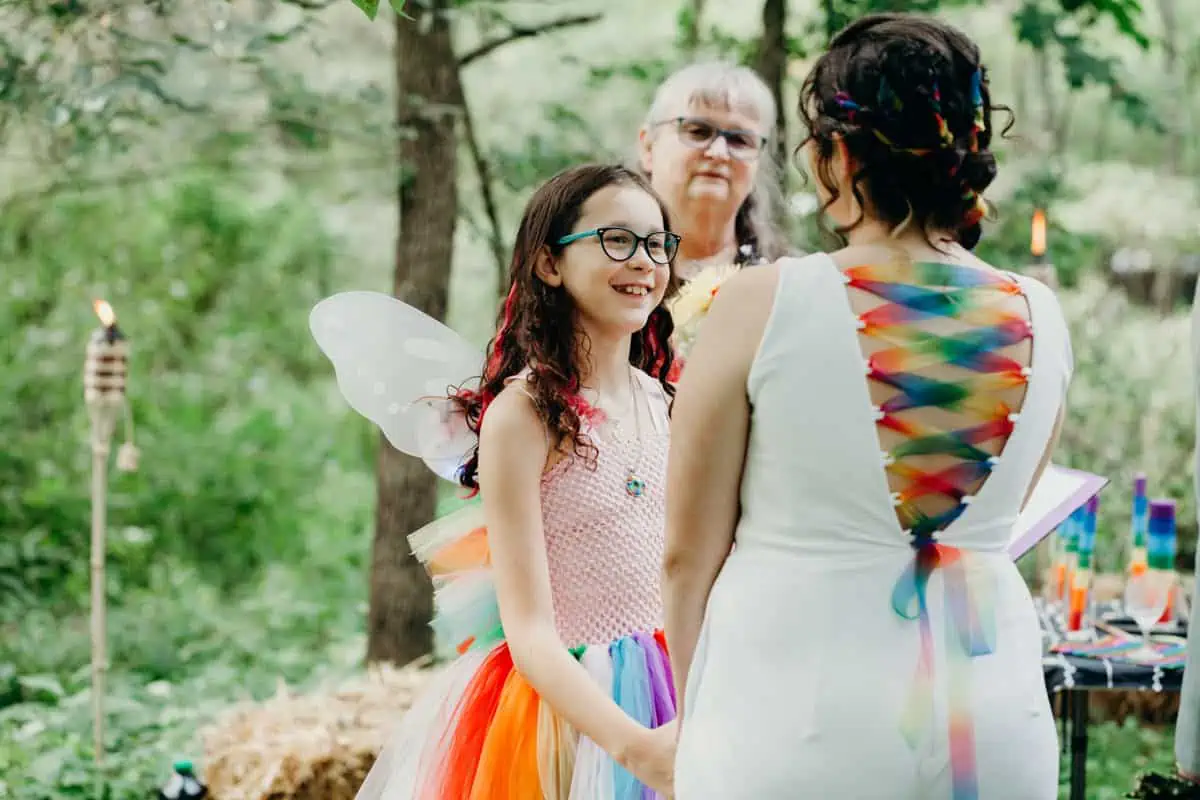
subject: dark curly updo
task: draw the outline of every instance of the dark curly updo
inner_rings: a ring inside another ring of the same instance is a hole
[[[997,176],[997,162],[989,147],[992,137],[992,111],[1009,110],[992,104],[986,74],[976,45],[959,30],[931,18],[898,13],[865,16],[841,31],[811,71],[801,89],[799,112],[808,134],[801,148],[811,142],[817,177],[831,194],[826,209],[839,198],[831,166],[837,137],[843,140],[853,164],[852,191],[861,208],[893,227],[910,223],[923,231],[953,231],[964,248],[973,249],[981,235],[981,221],[987,210],[981,195]],[[859,219],[836,230],[842,235],[863,221]]]

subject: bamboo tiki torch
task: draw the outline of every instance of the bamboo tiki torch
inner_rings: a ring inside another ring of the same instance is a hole
[[[128,342],[118,328],[112,307],[105,300],[96,300],[93,307],[102,325],[93,332],[87,344],[83,378],[85,403],[90,417],[90,444],[92,457],[90,574],[91,582],[91,633],[92,643],[91,666],[96,799],[101,800],[105,797],[104,751],[104,712],[105,678],[107,670],[105,569],[108,478],[107,471],[111,442],[117,422],[124,410],[128,436],[131,421],[126,400]],[[118,455],[118,469],[129,470],[136,468],[136,450],[128,440]]]

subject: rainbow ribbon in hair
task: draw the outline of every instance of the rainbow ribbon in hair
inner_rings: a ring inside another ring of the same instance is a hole
[[[983,82],[984,78],[982,68],[978,67],[972,74],[970,88],[973,112],[973,123],[970,135],[970,152],[975,153],[979,151],[979,136],[986,131],[986,125],[984,113],[983,88]],[[973,189],[965,188],[963,198],[965,202],[975,202],[965,221],[970,225],[978,223],[985,215],[987,210],[983,199]]]
[[[949,129],[948,125],[942,113],[940,88],[936,80],[932,86],[931,99],[931,104],[940,140],[945,147],[952,148],[955,146],[955,138]]]
[[[978,135],[986,130],[986,125],[984,115],[984,104],[982,91],[983,85],[983,75],[982,68],[977,68],[971,78],[971,94],[973,110],[972,152],[978,152]]]
[[[957,141],[943,114],[940,86],[934,81],[930,93],[930,103],[934,118],[939,144],[927,147],[900,147],[875,125],[867,126],[872,134],[886,146],[895,152],[919,156],[925,156],[946,149],[954,149]],[[833,103],[846,112],[847,122],[858,124],[859,115],[874,110],[882,114],[901,111],[903,103],[885,79],[881,78],[877,94],[877,109],[866,109],[843,90],[834,94]],[[970,93],[973,117],[968,146],[969,152],[978,153],[980,136],[986,129],[983,89],[985,79],[982,67],[976,67],[970,78]],[[981,196],[970,187],[964,186],[962,197],[964,204],[972,206],[964,221],[967,226],[977,224],[986,214],[987,208]],[[959,170],[956,165],[951,172],[952,177]]]

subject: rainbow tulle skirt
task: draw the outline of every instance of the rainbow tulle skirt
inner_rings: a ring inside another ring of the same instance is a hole
[[[441,672],[402,719],[396,735],[381,754],[357,795],[357,800],[649,800],[660,796],[643,785],[588,738],[579,734],[540,698],[514,667],[507,644],[502,643],[488,650],[470,649]],[[636,721],[652,729],[675,719],[675,698],[663,635],[636,632],[606,645],[584,646],[570,650],[590,676]]]

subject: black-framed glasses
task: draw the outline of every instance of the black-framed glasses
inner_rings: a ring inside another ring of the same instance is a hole
[[[721,128],[702,118],[688,117],[677,117],[657,123],[660,125],[675,124],[678,137],[682,143],[695,149],[707,149],[719,137],[724,139],[731,156],[738,160],[747,161],[757,159],[768,141],[766,137],[755,131],[744,129],[727,129]]]
[[[667,265],[671,264],[678,250],[680,236],[671,232],[661,231],[652,232],[644,236],[640,236],[627,228],[615,226],[605,226],[566,235],[558,240],[558,245],[566,245],[579,240],[592,237],[597,238],[605,255],[616,262],[624,262],[633,257],[639,245],[643,246],[650,259],[656,264]]]

